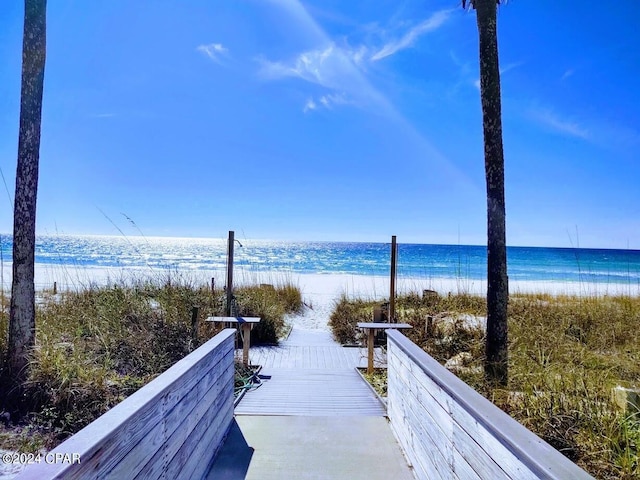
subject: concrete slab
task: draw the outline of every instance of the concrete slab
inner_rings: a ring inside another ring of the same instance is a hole
[[[287,478],[297,479],[394,480],[414,480],[412,470],[408,465],[386,419],[382,417],[347,417],[243,416],[237,418],[227,439],[207,478],[219,480],[279,480]]]
[[[224,443],[216,458],[212,468],[206,478],[208,480],[234,480],[246,478],[247,473],[254,453],[254,449],[248,445],[246,440],[242,433],[238,424],[234,418]]]

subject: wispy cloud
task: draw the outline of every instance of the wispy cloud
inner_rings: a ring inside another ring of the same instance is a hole
[[[331,40],[311,17],[303,5],[298,0],[271,0],[286,9],[298,23],[321,46],[317,48],[304,51],[289,59],[272,60],[261,56],[255,58],[259,65],[258,75],[264,79],[273,80],[288,78],[297,78],[328,89],[327,94],[314,98],[315,108],[310,107],[308,101],[302,109],[306,112],[322,107],[329,108],[333,106],[349,104],[358,106],[375,105],[389,107],[387,99],[371,85],[367,78],[367,67],[372,63],[392,55],[401,50],[411,47],[420,36],[435,30],[444,24],[452,14],[453,10],[442,10],[434,13],[427,19],[407,30],[396,39],[389,42],[380,47],[373,37],[388,37],[388,32],[376,25],[370,26],[365,43],[349,44],[346,38],[342,41]]]
[[[259,57],[258,62],[261,64],[260,75],[268,79],[277,79],[285,77],[298,77],[312,83],[327,87],[331,87],[335,86],[336,78],[348,60],[335,46],[333,43],[324,48],[303,52],[290,62],[274,62]]]
[[[260,65],[258,73],[263,78],[269,80],[277,80],[285,78],[297,78],[327,89],[326,93],[313,100],[315,107],[311,107],[308,100],[303,109],[305,112],[316,109],[320,106],[331,109],[333,106],[351,104],[363,107],[374,104],[380,106],[388,104],[386,99],[370,85],[363,73],[356,63],[364,58],[364,51],[360,49],[347,49],[339,47],[334,42],[329,42],[326,46],[313,50],[303,52],[288,61],[271,61],[264,58],[256,59]]]
[[[565,71],[560,80],[563,81],[572,76],[573,74],[574,76],[575,70],[573,69],[569,69]]]
[[[316,99],[310,97],[306,102],[303,108],[303,112],[305,113],[323,108],[323,109],[332,110],[334,106],[345,105],[351,103],[345,93],[331,93],[320,96]]]
[[[354,49],[346,49],[345,52],[350,59],[357,65],[362,67],[365,64],[367,55],[370,49],[364,45],[362,45]]]
[[[262,57],[256,59],[260,66],[258,73],[264,79],[275,80],[289,77],[298,78],[334,91],[316,100],[316,107],[321,104],[327,108],[334,105],[362,104],[372,100],[385,103],[384,98],[373,88],[364,75],[368,64],[389,56],[402,49],[410,48],[419,36],[438,28],[451,16],[451,10],[442,10],[431,15],[428,19],[413,27],[399,39],[388,43],[381,48],[375,48],[362,44],[354,47],[347,44],[339,45],[325,38],[324,46],[303,52],[289,60],[272,61]],[[297,9],[301,6],[296,3],[296,13],[306,21],[310,20]],[[304,111],[313,110],[305,104]]]
[[[461,74],[467,76],[472,72],[472,68],[469,62],[461,60],[456,53],[452,50],[450,50],[449,55],[450,59],[459,70]]]
[[[412,28],[398,39],[389,42],[371,56],[371,61],[377,61],[387,57],[393,55],[399,51],[413,46],[414,42],[421,36],[425,34],[436,30],[442,26],[450,17],[453,10],[448,9],[436,12],[427,19]]]
[[[323,95],[319,100],[322,105],[326,108],[331,109],[335,105],[344,105],[350,103],[347,97],[344,93],[339,93],[335,94],[331,94]]]
[[[500,74],[503,75],[510,71],[523,65],[525,63],[521,61],[518,62],[515,62],[509,63],[500,68]]]
[[[309,111],[315,110],[317,109],[317,105],[313,99],[314,98],[311,98],[307,100],[303,109],[303,112],[306,113]]]
[[[586,115],[581,116],[579,122],[573,117],[569,117],[550,108],[546,108],[539,105],[534,105],[530,108],[525,110],[525,116],[547,130],[558,134],[583,140],[594,146],[626,154],[631,151],[636,151],[640,146],[640,131],[618,122],[612,122]]]
[[[590,139],[589,131],[583,126],[573,120],[564,118],[549,109],[532,108],[529,113],[532,119],[538,123],[558,133],[586,140]]]
[[[370,81],[365,73],[367,63],[372,61],[369,53],[375,49],[367,47],[373,42],[366,42],[364,47],[338,46],[311,16],[299,0],[270,0],[284,10],[300,31],[305,32],[305,40],[321,47],[297,55],[286,61],[271,61],[263,57],[258,59],[260,65],[259,74],[266,79],[298,78],[319,85],[328,91],[317,100],[311,98],[306,101],[307,112],[318,109],[319,105],[337,105],[343,102],[362,108],[379,117],[384,117],[392,128],[399,128],[408,142],[421,152],[420,158],[428,158],[430,166],[440,169],[447,178],[464,185],[465,191],[482,191],[475,182],[471,180],[467,173],[458,168],[435,148],[429,139],[402,115],[394,105]],[[435,29],[437,22],[445,22],[444,14],[432,18],[433,26],[428,28]],[[422,32],[416,31],[410,39],[409,44],[428,29],[425,24]],[[425,164],[421,163],[419,168],[423,168]]]
[[[200,45],[195,49],[202,53],[215,62],[219,64],[221,63],[221,58],[228,55],[228,49],[219,43],[213,43]]]

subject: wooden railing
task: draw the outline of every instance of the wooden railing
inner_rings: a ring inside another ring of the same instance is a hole
[[[388,366],[388,414],[392,428],[419,479],[512,479],[517,480],[538,479],[576,480],[593,478],[556,450],[468,386],[398,331],[388,330],[387,362]]]
[[[235,329],[226,329],[220,333],[145,386],[41,458],[41,463],[30,465],[17,478],[21,480],[114,478],[112,479],[202,478],[207,472],[230,427],[233,418],[234,348]]]

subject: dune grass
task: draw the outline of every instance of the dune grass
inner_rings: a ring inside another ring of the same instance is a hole
[[[41,448],[50,448],[77,431],[174,364],[217,333],[219,328],[201,321],[209,315],[224,315],[225,296],[223,291],[212,293],[210,286],[194,283],[184,278],[174,276],[147,280],[139,280],[111,284],[107,286],[88,286],[77,291],[66,291],[55,295],[50,291],[40,292],[36,320],[36,345],[31,362],[31,372],[26,388],[29,415],[20,423],[4,430],[0,425],[0,448],[16,449],[27,452],[34,452]],[[284,283],[274,286],[243,286],[234,290],[240,315],[261,317],[261,327],[252,333],[252,341],[274,343],[285,328],[285,314],[298,310],[302,304],[300,291],[293,284]],[[5,360],[8,317],[8,309],[0,311],[0,357]],[[197,335],[193,336],[191,318],[193,306],[199,308],[199,324]],[[5,399],[0,398],[0,411]]]
[[[612,390],[615,386],[640,387],[640,297],[583,297],[518,294],[511,296],[509,308],[509,384],[507,389],[494,389],[485,382],[483,373],[484,331],[479,327],[469,328],[462,321],[444,322],[443,317],[454,318],[463,314],[482,316],[486,313],[484,298],[465,295],[426,297],[410,294],[399,298],[397,304],[398,320],[412,324],[415,328],[403,332],[441,363],[462,352],[471,353],[471,362],[456,373],[462,379],[595,477],[605,479],[625,479],[640,478],[640,412],[620,411],[612,402]],[[375,303],[343,297],[337,304],[330,321],[335,337],[343,343],[354,342],[356,333],[355,324],[359,321],[371,321]]]

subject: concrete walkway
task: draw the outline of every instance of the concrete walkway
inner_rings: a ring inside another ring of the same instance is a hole
[[[260,387],[247,393],[235,409],[235,420],[228,437],[209,474],[208,479],[322,479],[413,480],[414,476],[389,426],[385,408],[355,369],[365,364],[367,358],[359,348],[342,347],[333,340],[328,331],[294,329],[288,340],[275,347],[251,348],[251,363],[263,365],[262,374],[269,377]]]
[[[251,416],[238,416],[216,461],[207,478],[213,480],[240,480],[326,479],[363,480],[415,480],[413,475],[392,433],[385,417],[367,417]]]

